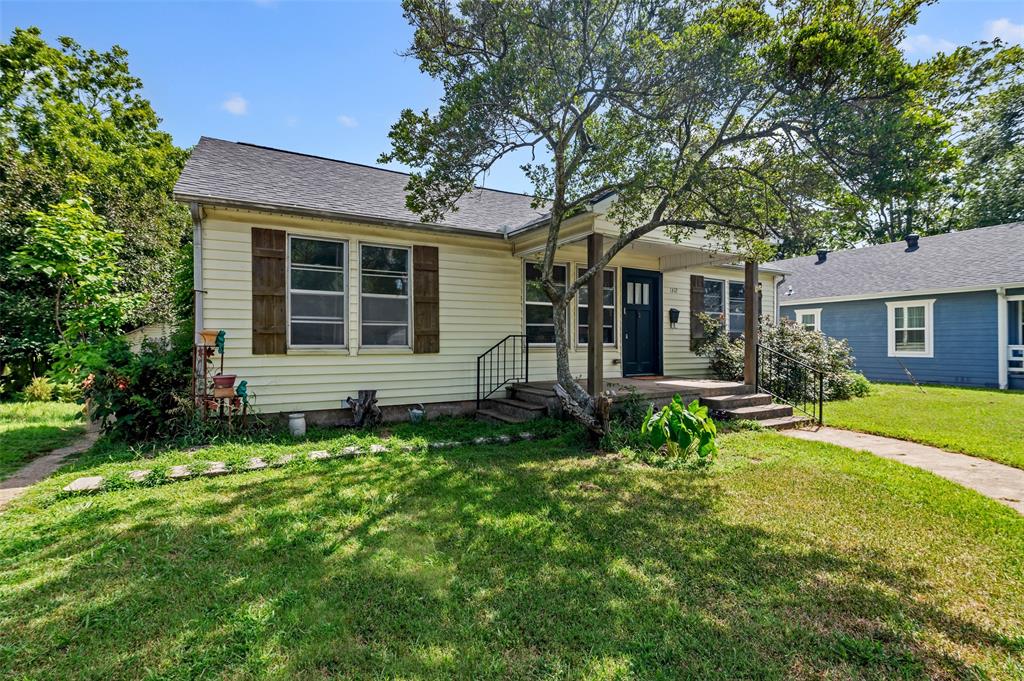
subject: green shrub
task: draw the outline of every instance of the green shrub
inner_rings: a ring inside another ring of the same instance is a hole
[[[64,382],[60,383],[56,383],[54,387],[54,397],[58,402],[69,403],[74,403],[80,401],[82,397],[82,390],[80,385],[73,382]]]
[[[34,377],[24,390],[24,400],[30,402],[48,402],[53,399],[55,386],[53,382],[47,377]]]
[[[651,405],[641,426],[641,432],[647,439],[648,444],[656,450],[665,452],[666,459],[687,463],[696,456],[699,463],[708,463],[717,452],[716,438],[717,430],[714,422],[708,415],[708,408],[700,405],[696,399],[686,406],[677,394],[670,403],[656,413]]]
[[[84,394],[91,402],[94,418],[100,421],[103,431],[123,440],[143,440],[174,435],[183,427],[183,420],[187,416],[181,405],[187,400],[190,360],[188,354],[165,343],[145,340],[138,354],[133,353],[124,340],[117,338],[106,341],[98,347],[92,365],[88,367],[89,375],[83,383]]]
[[[806,329],[792,320],[785,318],[776,323],[765,317],[760,320],[760,342],[763,347],[799,360],[823,373],[823,384],[826,401],[848,399],[863,390],[867,380],[852,370],[855,359],[846,340],[829,337],[818,331]],[[730,338],[719,319],[701,314],[704,336],[697,344],[696,353],[708,359],[711,372],[720,380],[743,381],[744,338]],[[805,390],[809,393],[816,389],[812,376],[801,373],[797,366],[790,387]],[[786,399],[813,400],[814,396],[810,394],[799,395],[787,394]]]
[[[849,372],[847,377],[849,384],[849,397],[866,397],[870,395],[872,391],[872,385],[868,379],[862,374],[858,372]]]

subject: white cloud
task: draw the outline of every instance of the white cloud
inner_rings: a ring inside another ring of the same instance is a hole
[[[248,114],[248,102],[245,98],[238,94],[235,94],[228,97],[221,105],[224,110],[234,115],[240,116]]]
[[[946,39],[938,38],[925,34],[920,34],[908,36],[903,40],[900,46],[904,53],[911,55],[925,55],[930,56],[939,52],[949,53],[956,48],[956,44]]]
[[[1009,19],[1004,17],[986,23],[986,34],[988,39],[991,40],[997,37],[1008,43],[1019,43],[1024,42],[1024,24],[1016,24]]]
[[[345,114],[337,116],[338,123],[347,128],[353,128],[358,126],[358,121],[354,118]]]

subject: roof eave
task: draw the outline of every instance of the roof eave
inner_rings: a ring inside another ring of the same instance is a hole
[[[351,213],[314,209],[298,206],[246,201],[198,195],[181,192],[173,192],[173,199],[182,203],[196,203],[209,206],[277,213],[296,216],[379,225],[380,226],[459,235],[464,235],[503,239],[506,233],[470,228],[463,228],[446,225],[388,218]]]

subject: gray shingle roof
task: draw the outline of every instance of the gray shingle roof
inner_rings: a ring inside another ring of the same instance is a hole
[[[954,289],[1024,283],[1024,223],[1013,223],[919,238],[917,250],[909,251],[905,241],[845,250],[829,253],[825,262],[817,265],[817,256],[808,256],[779,261],[778,265],[788,273],[780,292],[785,293],[792,285],[792,296],[780,295],[780,304],[787,305],[813,299],[878,294],[883,293]]]
[[[362,219],[412,227],[423,226],[419,216],[406,209],[405,198],[408,175],[384,169],[242,143],[202,137],[192,153],[175,187],[174,194],[178,200],[274,209],[289,212],[347,219]],[[487,189],[478,189],[458,201],[459,210],[450,214],[437,226],[451,229],[499,234],[537,220],[544,215],[543,211],[531,207],[532,196]]]

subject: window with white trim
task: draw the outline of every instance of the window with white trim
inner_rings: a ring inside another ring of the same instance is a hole
[[[728,328],[731,333],[742,334],[745,329],[745,283],[736,281],[729,281],[728,284]]]
[[[526,261],[525,266],[524,286],[525,316],[525,331],[529,343],[542,345],[555,343],[553,307],[541,284],[542,270],[541,265]],[[566,287],[568,266],[556,264],[553,268],[553,276],[559,291],[563,293]]]
[[[605,268],[602,273],[603,278],[602,287],[602,332],[604,345],[614,345],[616,341],[615,331],[616,307],[616,270],[612,268]],[[589,337],[588,290],[588,285],[584,285],[577,294],[577,311],[578,345],[587,345]],[[578,277],[586,272],[586,268],[581,266],[578,270]]]
[[[361,346],[410,347],[409,323],[410,315],[410,248],[404,247],[362,244],[360,248]]]
[[[298,236],[289,236],[288,279],[289,345],[296,347],[343,347],[346,343],[345,312],[346,308],[345,283],[346,243],[342,241],[320,239]]]
[[[886,303],[888,310],[888,356],[933,357],[933,309],[934,299],[930,300],[904,301],[890,301]]]
[[[727,332],[735,334],[743,334],[745,327],[744,315],[745,307],[744,283],[740,281],[723,280],[704,278],[704,312],[710,316],[720,320]]]
[[[813,331],[820,331],[821,323],[820,325],[821,307],[814,309],[804,309],[795,311],[795,317],[797,322],[804,330]]]

